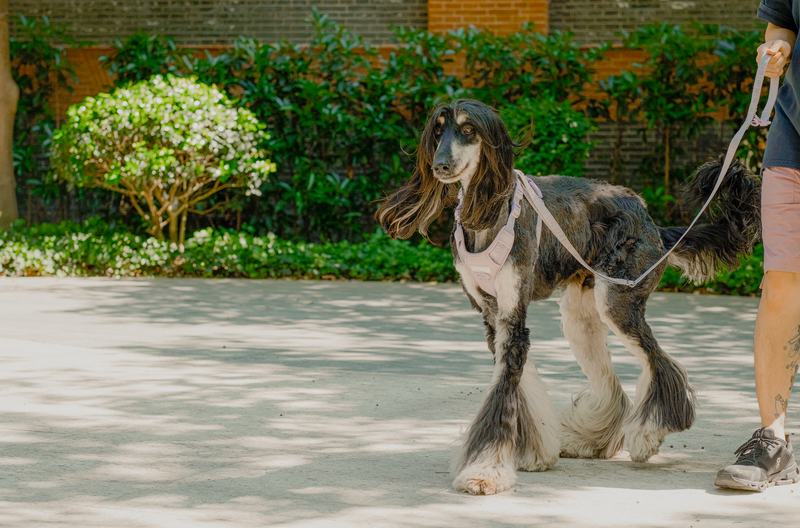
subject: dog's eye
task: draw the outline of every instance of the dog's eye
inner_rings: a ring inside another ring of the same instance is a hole
[[[434,131],[435,136],[439,136],[442,134],[442,130],[440,127],[436,127]]]
[[[462,128],[462,133],[466,134],[470,134],[474,132],[474,128],[470,125],[467,125]]]

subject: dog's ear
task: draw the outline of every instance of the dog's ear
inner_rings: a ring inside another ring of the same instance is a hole
[[[481,137],[481,157],[477,171],[468,184],[461,213],[461,223],[465,228],[478,231],[491,228],[496,224],[504,206],[515,190],[513,166],[516,145],[512,140],[504,124],[494,110],[487,107],[487,111],[470,116],[476,124]]]
[[[421,136],[417,154],[417,164],[411,179],[385,200],[375,215],[383,228],[390,237],[406,239],[410,237],[417,231],[427,238],[427,230],[430,225],[441,213],[444,207],[454,204],[457,190],[453,184],[444,184],[433,176],[431,167],[437,144],[434,131],[438,114],[434,113],[429,120]]]

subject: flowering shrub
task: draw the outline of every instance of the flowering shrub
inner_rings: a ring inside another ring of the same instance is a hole
[[[168,225],[170,241],[183,246],[187,213],[206,214],[215,207],[203,207],[204,201],[217,192],[230,187],[246,187],[248,193],[259,194],[259,188],[269,173],[275,170],[275,165],[265,158],[266,153],[260,146],[269,138],[263,131],[264,127],[249,110],[235,107],[225,94],[192,78],[163,77],[159,75],[134,85],[92,98],[69,108],[67,122],[54,133],[54,151],[52,163],[56,176],[79,186],[99,186],[128,196],[132,204],[149,225],[148,231],[159,240],[164,240],[163,228]]]

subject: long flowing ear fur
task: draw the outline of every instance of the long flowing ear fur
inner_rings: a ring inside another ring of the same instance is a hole
[[[467,113],[482,141],[481,158],[477,171],[467,186],[461,216],[461,223],[469,230],[485,230],[494,226],[514,190],[513,161],[517,144],[512,140],[503,122],[493,108],[474,100],[456,100],[449,106],[456,115],[462,112]],[[431,115],[422,134],[417,154],[417,165],[413,175],[408,182],[385,200],[375,215],[388,235],[393,238],[410,238],[416,230],[427,237],[427,228],[441,213],[444,207],[455,204],[457,192],[455,184],[444,184],[433,176],[431,167],[437,144],[434,132],[436,122],[445,109],[441,107]]]
[[[375,214],[381,225],[390,237],[406,239],[410,237],[417,231],[427,238],[427,230],[430,225],[441,213],[444,207],[455,204],[457,190],[455,184],[444,184],[433,176],[431,167],[437,144],[434,133],[435,125],[439,112],[435,112],[429,120],[421,136],[417,154],[417,165],[411,178],[393,194],[388,197]]]
[[[477,171],[468,184],[461,213],[461,223],[466,229],[479,231],[491,228],[496,224],[504,206],[509,200],[514,191],[514,163],[515,148],[519,146],[511,138],[505,126],[495,109],[474,101],[464,100],[454,103],[462,107],[456,110],[468,113],[482,140],[481,159]]]

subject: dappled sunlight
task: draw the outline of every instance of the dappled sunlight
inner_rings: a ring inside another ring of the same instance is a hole
[[[447,526],[457,528],[468,525],[549,526],[556,524],[618,526],[621,518],[640,527],[661,526],[655,519],[697,519],[694,504],[715,491],[712,477],[758,422],[752,379],[752,321],[758,300],[655,293],[647,314],[661,345],[685,365],[699,398],[698,421],[691,430],[668,436],[659,454],[643,465],[631,462],[625,451],[609,460],[562,459],[546,473],[520,473],[512,491],[493,497],[473,497],[453,492],[449,470],[451,449],[484,400],[493,367],[480,319],[457,286],[334,282],[151,280],[37,280],[6,280],[0,284],[8,330],[0,340],[3,368],[0,372],[0,525],[74,525],[83,527],[244,526]],[[565,408],[587,383],[559,329],[558,305],[552,299],[530,307],[531,360],[535,362],[557,408]],[[718,504],[703,503],[704,512],[721,525],[740,516],[767,514],[758,498],[714,494]],[[612,335],[608,341],[623,387],[632,395],[641,366]]]

